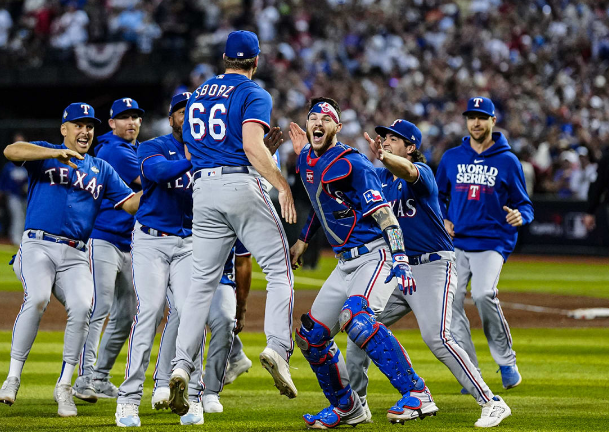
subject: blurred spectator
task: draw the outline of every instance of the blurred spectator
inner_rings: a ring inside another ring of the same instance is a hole
[[[609,150],[605,150],[603,157],[598,162],[597,176],[595,181],[590,186],[588,196],[588,205],[586,213],[583,220],[584,224],[589,231],[595,228],[596,224],[596,215],[602,204],[606,205],[609,191]]]
[[[88,34],[87,27],[89,20],[87,13],[83,10],[78,9],[78,1],[71,1],[66,4],[64,13],[58,18],[54,20],[51,26],[51,37],[50,42],[51,46],[58,49],[65,50],[72,48],[76,45],[84,43],[88,40]]]
[[[575,197],[580,200],[587,200],[590,184],[596,180],[597,174],[597,164],[590,161],[588,148],[582,146],[577,148],[576,152],[577,152],[579,159],[579,163],[577,168],[574,172],[571,179],[571,189],[573,192]]]
[[[13,26],[13,22],[10,13],[4,8],[0,8],[0,49],[3,50],[7,48],[8,44],[8,38],[10,30]]]
[[[9,237],[11,241],[14,245],[20,245],[22,236],[24,231],[27,200],[28,180],[28,171],[22,166],[18,166],[11,162],[7,162],[4,166],[0,174],[0,193],[5,196],[10,220]],[[24,135],[18,133],[13,137],[13,142],[21,141],[25,141]]]

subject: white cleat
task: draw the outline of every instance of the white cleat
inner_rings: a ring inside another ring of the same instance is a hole
[[[495,397],[482,406],[482,412],[481,416],[475,424],[476,427],[493,427],[499,425],[502,421],[502,420],[511,415],[511,410],[507,404],[503,400],[500,396],[493,396]]]
[[[176,368],[171,375],[169,385],[170,390],[169,407],[175,414],[182,416],[186,415],[189,409],[189,403],[187,397],[187,393],[188,383],[190,378],[188,373],[184,370],[180,368]]]
[[[169,387],[158,387],[154,392],[152,396],[151,404],[153,409],[158,410],[169,409],[169,403],[170,391]]]
[[[139,416],[139,406],[135,404],[122,404],[118,403],[115,415],[116,425],[120,427],[141,427],[141,422]]]
[[[223,405],[220,403],[218,394],[209,394],[203,396],[202,401],[203,408],[205,413],[223,413]]]
[[[180,421],[180,425],[200,425],[204,424],[204,414],[203,416],[204,410],[202,404],[198,401],[191,401],[187,414],[181,416]]]
[[[20,386],[20,382],[19,378],[15,377],[8,377],[3,384],[0,390],[0,402],[6,404],[10,406],[15,402],[18,390]]]
[[[362,423],[373,423],[372,416],[367,400],[364,399],[362,403],[362,406],[364,410],[366,416],[366,420]]]
[[[435,403],[427,386],[426,386],[421,390],[412,390],[406,394],[392,407],[388,410],[387,419],[392,423],[403,423],[406,421],[418,419],[422,420],[429,416],[436,416],[439,410]]]
[[[234,362],[229,363],[229,367],[226,373],[224,383],[226,385],[230,384],[236,380],[240,375],[247,372],[252,366],[252,361],[244,355],[243,357],[238,360]]]
[[[260,355],[260,360],[263,367],[270,373],[274,380],[276,386],[282,395],[285,395],[289,398],[293,398],[297,397],[298,392],[292,380],[288,362],[281,357],[277,352],[267,346]]]
[[[55,388],[54,393],[54,398],[58,405],[58,415],[61,417],[70,417],[77,416],[77,409],[73,399],[72,388],[69,384],[60,384],[58,383]]]

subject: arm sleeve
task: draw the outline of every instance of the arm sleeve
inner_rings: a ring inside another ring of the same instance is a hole
[[[370,162],[362,155],[355,154],[348,159],[351,163],[352,167],[351,180],[351,185],[360,201],[363,217],[369,216],[381,207],[389,206],[382,192],[382,183],[376,171]]]
[[[422,163],[418,162],[413,164],[417,169],[419,173],[418,179],[414,182],[410,184],[411,188],[416,195],[421,196],[427,196],[433,191],[434,187],[435,179],[433,173],[430,167]]]
[[[512,208],[516,208],[520,211],[523,221],[523,225],[527,224],[533,221],[534,217],[534,213],[532,204],[526,190],[526,185],[522,166],[518,160],[515,158],[515,169],[514,182],[509,185],[509,197],[510,201],[507,205]]]
[[[311,208],[308,218],[300,234],[299,239],[300,240],[306,243],[310,243],[310,240],[317,231],[321,226],[321,224],[313,208]]]
[[[243,257],[247,257],[251,256],[251,254],[248,249],[246,249],[239,239],[237,239],[235,245],[235,255],[238,256]]]
[[[272,99],[269,93],[262,89],[258,88],[250,93],[246,99],[244,106],[244,111],[242,124],[249,122],[255,122],[261,124],[264,128],[265,133],[270,132],[270,121],[272,109]]]
[[[104,190],[104,198],[108,199],[115,204],[113,208],[118,208],[135,193],[130,189],[112,166],[104,162],[106,174],[106,178]]]
[[[445,159],[444,156],[441,160],[437,170],[436,176],[436,180],[438,188],[438,198],[441,211],[444,219],[448,219],[448,205],[450,201],[450,191],[451,187],[450,182],[447,175]]]
[[[140,176],[139,166],[137,156],[135,149],[129,148],[126,146],[132,146],[129,144],[125,144],[114,147],[112,149],[104,147],[97,156],[98,157],[107,161],[127,184],[131,184],[136,179]]]
[[[603,195],[609,190],[609,153],[600,159],[597,170],[597,178],[595,182],[591,184],[588,193],[587,214],[595,214],[602,200]]]
[[[192,168],[191,162],[186,159],[176,160],[177,161],[167,160],[163,155],[156,155],[145,158],[142,162],[142,173],[145,178],[159,184],[165,183],[181,176]]]

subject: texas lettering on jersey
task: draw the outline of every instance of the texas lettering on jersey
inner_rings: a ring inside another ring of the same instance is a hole
[[[179,177],[167,183],[167,188],[170,189],[192,189],[194,182],[193,173],[189,171],[188,170],[185,174],[186,178],[187,178],[188,182],[186,185],[184,182],[184,176]]]
[[[457,164],[458,172],[456,178],[456,183],[461,184],[462,183],[494,187],[496,182],[496,178],[499,173],[498,169],[494,167],[490,167],[482,164],[483,160],[480,160],[477,164],[475,159],[473,164]]]
[[[389,201],[391,208],[396,217],[401,218],[411,218],[417,215],[417,211],[415,205],[415,201],[412,197],[408,199],[401,199],[397,200]]]
[[[93,176],[88,178],[89,174],[75,169],[76,181],[70,186],[89,192],[96,201],[100,196],[103,188],[103,184],[98,184],[97,177]],[[69,172],[69,168],[52,168],[43,172],[49,177],[49,183],[51,186],[60,185],[66,185],[70,184],[68,176]]]

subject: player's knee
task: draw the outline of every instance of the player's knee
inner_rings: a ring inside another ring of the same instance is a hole
[[[324,357],[326,356],[332,344],[332,339],[329,330],[325,327],[312,319],[309,314],[303,314],[301,318],[302,323],[300,328],[296,332],[295,339],[298,346],[309,363],[316,364],[323,362]]]
[[[26,297],[26,304],[30,307],[34,308],[39,314],[43,314],[48,306],[50,299],[50,295],[38,294],[28,293]]]
[[[358,347],[363,348],[366,344],[377,332],[379,328],[379,324],[376,320],[374,313],[368,305],[367,299],[362,296],[351,296],[345,303],[339,317],[339,322],[341,329],[346,332],[348,336]]]
[[[472,291],[472,298],[473,302],[477,305],[482,303],[487,302],[494,300],[496,294],[492,291],[475,291],[477,292]]]

